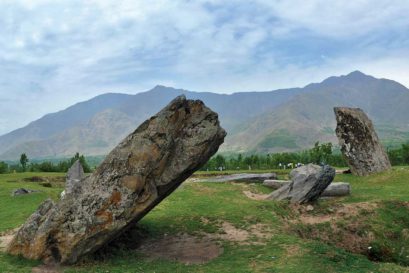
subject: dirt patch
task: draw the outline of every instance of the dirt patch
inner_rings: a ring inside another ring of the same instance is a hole
[[[58,265],[42,265],[32,268],[32,273],[59,273],[63,272],[63,269]]]
[[[309,211],[308,206],[296,205],[292,205],[292,208],[295,213],[296,218],[289,221],[294,222],[300,222],[304,224],[308,224],[312,225],[317,224],[328,222],[334,222],[338,221],[342,219],[350,218],[358,215],[363,212],[372,212],[378,207],[377,203],[361,202],[362,203],[346,204],[341,204],[328,208],[324,211],[316,211],[313,209]]]
[[[296,231],[301,238],[318,239],[325,242],[330,243],[354,253],[367,254],[369,245],[374,239],[374,234],[368,231],[366,220],[375,210],[379,205],[376,203],[361,202],[363,203],[346,204],[342,204],[328,208],[324,211],[307,211],[306,206],[293,206],[295,213],[295,218],[289,220],[290,228]],[[324,224],[328,225],[326,226],[318,226]]]
[[[1,233],[0,234],[0,252],[4,252],[7,247],[13,238],[16,233],[17,233],[18,229],[18,228],[11,230]]]
[[[223,248],[217,243],[209,238],[199,238],[186,234],[182,234],[175,236],[165,236],[157,240],[141,242],[142,243],[138,250],[150,258],[159,258],[178,261],[187,264],[201,264],[209,262],[211,260],[216,258],[223,253]]]
[[[232,225],[231,223],[227,222],[223,222],[221,227],[223,231],[223,233],[216,236],[223,240],[230,241],[239,242],[243,242],[248,240],[250,236],[249,232],[247,230],[239,229]]]
[[[224,221],[219,223],[219,233],[202,233],[201,235],[208,238],[215,240],[220,240],[234,242],[240,245],[265,245],[266,240],[272,237],[273,233],[269,226],[261,223],[251,225],[246,229],[237,228],[232,224],[228,222]]]
[[[300,256],[301,254],[301,250],[300,246],[294,244],[292,245],[285,245],[283,246],[285,250],[286,254],[285,253],[284,257],[289,257]]]
[[[31,176],[33,177],[28,177],[23,179],[24,181],[29,182],[42,182],[46,181],[46,179],[42,177],[38,176]]]
[[[254,193],[250,191],[243,191],[243,195],[244,193],[249,199],[256,200],[265,200],[268,196],[268,194],[260,194]]]

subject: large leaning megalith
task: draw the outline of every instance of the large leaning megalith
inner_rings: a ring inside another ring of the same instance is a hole
[[[158,113],[142,124],[116,147],[111,152],[91,176],[83,178],[78,187],[57,203],[50,200],[45,201],[20,229],[8,247],[9,253],[32,259],[41,259],[46,262],[55,262],[67,264],[74,263],[83,255],[93,252],[117,236],[140,219],[172,192],[195,171],[205,164],[223,142],[226,132],[220,127],[217,114],[209,109],[200,101],[187,100],[184,96],[179,96]]]
[[[356,175],[363,176],[391,169],[391,165],[388,157],[384,149],[380,143],[372,122],[362,110],[358,108],[336,107],[334,109],[337,122],[336,132],[342,152],[347,161],[352,173]]]

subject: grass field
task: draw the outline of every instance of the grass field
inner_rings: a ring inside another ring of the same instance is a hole
[[[272,190],[257,184],[233,183],[185,183],[141,221],[136,229],[103,250],[85,260],[77,266],[61,268],[60,272],[277,272],[409,272],[409,208],[409,167],[395,167],[392,171],[364,178],[338,174],[335,180],[350,182],[352,186],[352,195],[348,197],[319,201],[312,211],[306,211],[304,207],[294,206],[281,202],[248,199],[243,191],[259,194],[268,193]],[[40,173],[16,174],[0,175],[0,232],[6,232],[21,225],[43,200],[49,197],[57,199],[62,187],[53,180],[64,174]],[[187,264],[163,258],[155,258],[136,248],[132,242],[134,234],[141,234],[155,241],[164,238],[177,238],[183,234],[198,238],[209,238],[224,249],[220,256],[204,264]],[[39,266],[39,262],[11,256],[0,252],[0,272],[31,272],[33,267]],[[34,194],[15,197],[9,196],[12,190],[21,187],[42,191]],[[45,177],[54,184],[52,188],[42,186],[37,182],[28,182],[23,179],[33,176]],[[280,171],[280,178],[285,178],[285,172]],[[207,175],[202,172],[197,175]]]

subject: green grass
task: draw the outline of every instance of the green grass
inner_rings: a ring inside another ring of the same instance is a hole
[[[338,181],[349,182],[351,185],[353,194],[349,197],[345,199],[345,202],[375,201],[388,200],[409,201],[409,166],[397,166],[390,171],[365,177],[360,177],[349,174],[345,174],[337,175],[334,181]]]
[[[4,174],[0,175],[0,232],[14,228],[24,223],[28,216],[30,216],[39,204],[48,197],[55,199],[57,199],[59,194],[62,190],[61,188],[49,188],[41,186],[39,183],[31,182],[26,182],[22,179],[34,176],[50,177],[63,176],[66,174],[50,173],[18,173],[14,174]],[[11,192],[19,188],[23,188],[41,191],[32,194],[13,197],[11,196]]]
[[[366,256],[349,252],[333,244],[317,239],[306,238],[297,234],[288,225],[288,220],[297,217],[291,207],[282,202],[250,200],[243,194],[244,190],[260,193],[267,193],[271,190],[257,184],[207,183],[185,183],[139,222],[139,228],[144,230],[152,237],[161,237],[165,234],[187,233],[198,236],[203,233],[220,233],[219,225],[221,221],[226,221],[241,229],[248,230],[252,224],[259,223],[268,226],[271,231],[268,238],[262,240],[262,245],[243,245],[229,241],[221,241],[224,248],[222,255],[206,264],[198,265],[186,265],[174,261],[160,260],[152,260],[136,250],[125,248],[108,248],[108,253],[102,257],[90,257],[79,265],[65,268],[63,272],[222,272],[323,272],[327,273],[336,272],[360,273],[365,272],[409,272],[408,268],[391,262],[401,261],[399,257],[391,258],[388,264],[370,261]],[[381,202],[376,214],[368,214],[365,219],[370,219],[370,228],[375,232],[376,240],[380,247],[393,243],[399,247],[409,242],[404,240],[401,230],[408,227],[409,208],[401,202],[409,202],[409,167],[396,167],[393,171],[364,178],[347,175],[338,175],[335,180],[351,182],[353,194],[349,197],[326,201],[321,201],[316,206],[317,213],[325,210],[331,206],[343,203],[352,204],[359,202]],[[64,174],[34,173],[0,175],[0,232],[20,226],[46,197],[57,198],[62,187],[45,188],[34,182],[24,182],[23,178],[33,176],[56,177]],[[0,252],[0,272],[29,272],[38,262],[10,256]],[[11,190],[22,187],[43,191],[28,195],[16,197],[10,197]],[[328,232],[328,227],[322,224],[323,231]],[[348,228],[350,221],[342,223]]]

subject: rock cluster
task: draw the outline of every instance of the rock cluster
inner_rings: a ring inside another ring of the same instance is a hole
[[[345,182],[332,182],[323,192],[320,197],[331,197],[346,196],[351,194],[351,188],[349,183]],[[280,188],[291,183],[291,181],[281,180],[264,180],[263,185],[270,188],[275,189],[275,190]]]
[[[358,108],[336,107],[334,109],[337,122],[336,132],[342,152],[347,161],[352,173],[356,175],[363,176],[391,169],[391,164],[387,155],[384,149],[380,143],[372,122],[362,110]]]
[[[41,259],[46,262],[57,262],[65,264],[75,263],[83,256],[96,250],[113,239],[138,221],[173,191],[194,172],[205,164],[223,142],[226,132],[220,127],[218,116],[200,101],[187,100],[184,96],[179,96],[156,115],[147,120],[128,136],[110,153],[93,174],[83,179],[75,190],[66,194],[57,204],[50,200],[45,201],[20,229],[8,247],[9,253],[32,259]]]
[[[297,203],[301,204],[316,201],[333,180],[335,176],[335,169],[327,165],[323,167],[313,164],[309,164],[295,169],[291,171],[290,176],[292,182],[285,185],[270,194],[266,199],[284,200],[288,200],[292,203]]]

